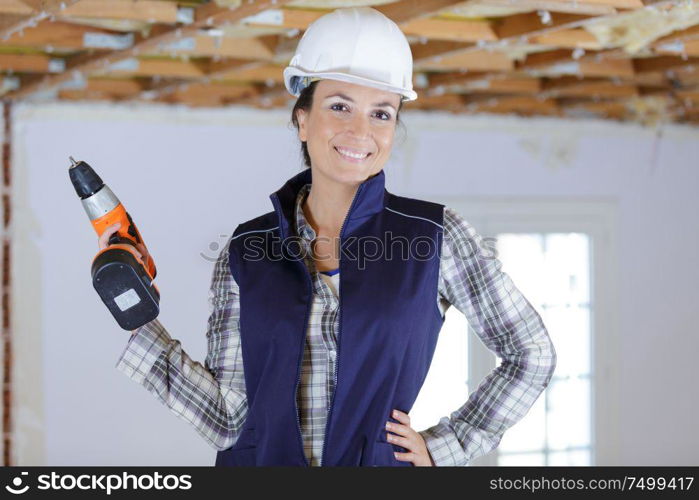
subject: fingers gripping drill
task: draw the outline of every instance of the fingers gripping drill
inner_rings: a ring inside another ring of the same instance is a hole
[[[69,177],[99,238],[107,228],[118,222],[121,223],[119,230],[111,235],[108,246],[100,250],[93,259],[91,267],[93,286],[120,326],[126,330],[133,330],[156,318],[159,313],[159,290],[153,282],[156,275],[156,267],[152,258],[148,253],[145,262],[139,258],[136,243],[145,246],[138,230],[131,217],[119,200],[110,189],[86,162],[82,161],[77,162],[70,157]]]

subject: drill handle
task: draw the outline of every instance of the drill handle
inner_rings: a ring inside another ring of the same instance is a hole
[[[128,237],[120,236],[121,229],[113,233],[108,240],[108,245],[117,244],[128,244],[137,248],[136,243],[140,243],[145,249],[145,244],[142,239],[140,234],[129,214],[126,213],[129,223],[127,230]],[[155,279],[157,271],[154,261],[151,255],[148,253],[146,261],[144,262],[147,272]]]

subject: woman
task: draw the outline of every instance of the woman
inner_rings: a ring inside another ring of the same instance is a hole
[[[393,22],[372,8],[339,9],[318,19],[306,31],[284,76],[288,90],[298,98],[291,117],[300,138],[306,168],[270,196],[275,210],[238,225],[219,257],[213,272],[206,366],[192,361],[157,319],[134,331],[116,367],[147,388],[175,414],[188,421],[218,452],[216,465],[381,465],[404,466],[463,465],[497,447],[504,432],[524,416],[547,385],[555,369],[556,353],[540,317],[511,281],[496,258],[481,255],[482,238],[457,212],[441,204],[393,195],[385,190],[383,168],[390,155],[402,101],[417,98],[412,88],[412,58],[407,40]],[[465,314],[479,338],[504,361],[485,378],[463,406],[428,429],[417,432],[410,424],[409,412],[427,374],[446,309],[452,304]],[[99,243],[103,249],[116,227],[103,233]],[[420,250],[419,243],[427,243],[428,254]],[[393,255],[398,241],[400,254]]]

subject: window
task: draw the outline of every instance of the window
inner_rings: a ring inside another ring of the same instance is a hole
[[[558,359],[556,371],[550,383],[527,414],[505,433],[499,446],[492,452],[473,460],[470,465],[613,465],[619,464],[619,371],[617,365],[620,358],[618,305],[619,301],[617,233],[618,206],[614,200],[545,200],[515,199],[497,200],[452,198],[442,201],[462,214],[482,236],[496,238],[499,260],[516,285],[541,315],[556,348]],[[427,380],[410,412],[412,425],[417,431],[429,427],[462,406],[470,393],[499,362],[470,329],[463,315],[453,307],[449,307]]]
[[[498,465],[591,465],[591,362],[590,247],[588,235],[581,233],[502,233],[497,236],[498,255],[503,264],[503,270],[511,276],[517,286],[541,315],[554,344],[558,357],[557,369],[549,385],[526,416],[506,433],[496,451]]]

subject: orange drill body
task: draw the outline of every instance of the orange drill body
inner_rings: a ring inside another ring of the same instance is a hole
[[[143,242],[140,233],[126,211],[122,203],[119,203],[114,209],[102,216],[92,220],[92,225],[96,232],[99,238],[107,228],[117,223],[121,224],[119,230],[113,234],[117,235],[120,241],[130,241],[133,243],[121,243],[118,245],[128,245],[123,248],[133,253],[134,257],[142,264],[146,272],[150,275],[151,279],[155,278],[156,272],[155,263],[149,254],[146,263],[142,262],[133,251],[134,244]],[[99,252],[98,255],[109,248],[109,246]],[[135,232],[135,237],[129,232]]]

